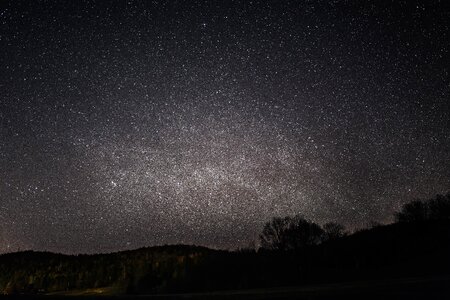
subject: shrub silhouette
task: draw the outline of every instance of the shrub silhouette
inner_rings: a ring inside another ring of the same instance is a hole
[[[270,221],[266,223],[260,236],[261,246],[263,249],[272,250],[294,250],[317,244],[323,240],[324,232],[322,228],[317,224],[309,221],[298,215],[292,217],[288,216],[283,218],[275,217]]]
[[[397,222],[415,222],[429,220],[444,220],[450,218],[450,193],[444,196],[442,195],[438,195],[434,198],[428,200],[424,202],[417,200],[404,204],[400,212],[395,213],[395,217]]]
[[[434,220],[438,220],[449,219],[450,217],[450,193],[444,196],[442,195],[438,195],[434,198],[428,201],[428,214],[429,219]]]
[[[428,219],[428,208],[426,204],[421,201],[417,200],[404,204],[401,211],[396,213],[395,216],[397,222],[414,222],[423,221],[427,219]]]
[[[328,222],[330,223],[326,223],[323,227],[324,233],[324,239],[327,240],[335,240],[344,236],[348,233],[345,232],[345,227],[337,223],[332,222]]]

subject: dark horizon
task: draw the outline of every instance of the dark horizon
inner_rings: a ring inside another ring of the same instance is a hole
[[[256,240],[265,223],[273,217],[299,214],[317,223],[338,222],[350,230],[367,226],[372,222],[389,223],[403,204],[416,199],[427,199],[450,191],[450,158],[449,7],[442,1],[342,1],[119,1],[113,4],[102,1],[1,1],[0,13],[0,254],[17,248],[67,253],[100,253],[166,244],[194,244],[220,249],[244,247]]]
[[[177,245],[145,248],[108,254],[82,255],[68,255],[29,251],[0,255],[0,295],[39,298],[95,297],[120,299],[138,295],[144,299],[158,297],[185,298],[256,299],[378,299],[381,295],[398,299],[440,299],[449,293],[450,205],[450,194],[422,201],[413,201],[403,205],[401,210],[395,214],[395,223],[388,225],[379,225],[350,234],[339,224],[331,223],[321,226],[299,216],[275,218],[265,224],[260,236],[261,249],[250,248],[233,251],[214,250],[199,246]]]

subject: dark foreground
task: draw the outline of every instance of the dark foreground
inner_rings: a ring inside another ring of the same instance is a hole
[[[145,248],[108,254],[70,256],[51,253],[30,251],[0,255],[0,294],[12,295],[21,299],[28,295],[38,298],[80,297],[127,298],[131,297],[177,299],[183,298],[200,299],[365,299],[450,299],[450,219],[441,219],[399,223],[377,227],[310,246],[292,250],[271,250],[221,251],[195,246],[180,245]]]
[[[450,277],[433,278],[408,278],[385,280],[378,280],[351,282],[335,284],[326,284],[297,287],[293,287],[221,291],[205,293],[169,294],[159,295],[120,296],[98,295],[94,295],[87,293],[80,295],[73,294],[45,295],[39,295],[27,296],[23,295],[7,296],[0,296],[0,299],[50,299],[102,299],[106,300],[111,299],[130,299],[134,298],[145,299],[308,299],[312,300],[323,299],[450,299]]]

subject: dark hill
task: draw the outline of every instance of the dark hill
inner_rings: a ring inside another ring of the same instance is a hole
[[[182,245],[154,247],[108,254],[70,256],[66,255],[31,251],[0,255],[0,291],[9,294],[32,293],[50,293],[54,292],[106,288],[112,293],[147,294],[189,292],[301,285],[372,279],[391,279],[418,276],[446,276],[450,274],[450,222],[446,220],[400,223],[377,227],[297,251],[241,251],[233,252],[212,250],[208,248]]]

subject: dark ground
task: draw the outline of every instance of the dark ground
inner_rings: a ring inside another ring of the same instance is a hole
[[[51,300],[56,299],[68,298],[72,300],[81,299],[102,299],[106,300],[113,299],[130,299],[134,298],[145,299],[308,299],[312,300],[325,299],[450,299],[450,277],[431,277],[429,278],[408,278],[385,280],[361,281],[336,284],[327,284],[296,287],[240,290],[231,291],[203,293],[170,294],[160,295],[120,296],[103,296],[99,295],[95,296],[91,295],[81,296],[54,295],[48,296],[41,295],[25,296],[0,296],[0,299],[47,299]]]

